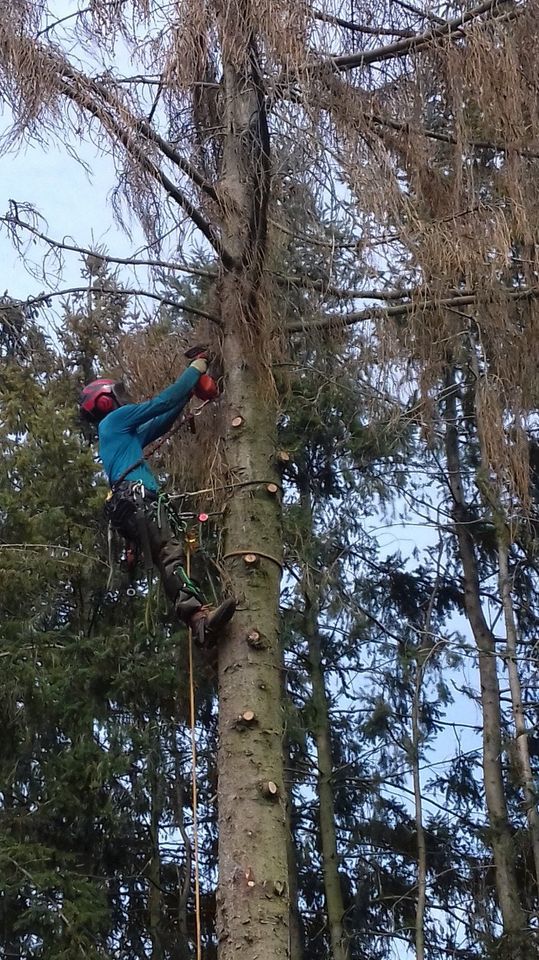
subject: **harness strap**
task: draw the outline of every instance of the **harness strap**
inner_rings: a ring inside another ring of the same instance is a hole
[[[120,477],[110,484],[110,488],[113,494],[117,489],[125,480],[131,471],[142,465],[146,462],[146,458],[142,457],[135,463],[129,466],[120,476]]]

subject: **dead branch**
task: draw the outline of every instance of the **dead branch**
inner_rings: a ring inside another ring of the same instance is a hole
[[[181,272],[211,280],[216,279],[217,273],[192,266],[182,265],[172,261],[146,259],[139,259],[135,257],[116,257],[74,244],[69,244],[64,241],[55,240],[39,230],[31,224],[15,216],[0,216],[0,222],[4,223],[13,233],[19,227],[45,242],[52,248],[77,253],[84,257],[88,256],[105,263],[124,265],[135,267],[143,266]]]
[[[412,137],[423,137],[452,145],[458,145],[458,140],[453,135],[423,128],[415,130],[410,124],[376,114],[365,114],[365,120],[370,120],[375,124],[388,127]],[[504,154],[510,152],[527,159],[539,159],[539,152],[529,150],[495,141],[487,140],[466,139],[465,144],[473,149],[479,149],[492,150]]]
[[[358,24],[341,18],[335,15],[315,10],[313,14],[314,19],[333,25],[338,26],[349,31],[374,36],[388,36],[405,38],[415,36],[414,31],[410,30],[400,30],[394,27],[385,28],[380,26],[368,26],[364,24]]]
[[[380,318],[392,318],[405,317],[419,310],[423,312],[432,309],[437,309],[471,305],[477,303],[480,299],[480,293],[464,293],[449,298],[431,299],[418,299],[414,302],[385,308],[379,307],[374,307],[343,315],[333,314],[318,317],[308,322],[295,321],[287,325],[287,332],[291,333],[306,332],[327,328],[334,326],[347,326]],[[499,291],[501,296],[512,301],[534,299],[539,296],[539,287],[508,291]]]
[[[145,171],[163,187],[165,191],[184,211],[220,256],[225,267],[232,270],[236,265],[236,261],[224,248],[218,234],[213,226],[192,202],[147,155],[144,151],[133,139],[132,134],[128,133],[112,115],[104,110],[102,105],[95,102],[89,93],[76,84],[72,85],[58,78],[57,89],[77,105],[95,117],[107,131],[113,135],[115,140],[123,145],[127,153],[131,155]],[[86,79],[80,76],[80,81]]]
[[[459,30],[465,25],[488,13],[493,17],[497,16],[498,9],[507,4],[510,0],[484,0],[484,2],[452,19],[445,21],[445,25],[430,29],[409,39],[403,39],[381,47],[360,52],[356,54],[330,57],[330,64],[340,70],[347,70],[396,58],[423,47],[452,33]],[[517,16],[519,10],[511,11]]]
[[[89,288],[92,292],[114,296],[119,298],[130,297],[142,297],[157,300],[160,304],[170,306],[208,320],[220,326],[221,322],[219,318],[202,310],[151,291],[140,289],[119,289],[91,284],[91,286],[78,286],[56,291],[52,291],[40,294],[34,297],[30,297],[25,300],[11,300],[10,307],[15,304],[25,308],[47,302],[51,299],[74,294],[87,293]],[[0,303],[0,312],[5,309]]]

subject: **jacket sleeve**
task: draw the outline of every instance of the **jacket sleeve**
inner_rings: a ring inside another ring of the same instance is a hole
[[[138,432],[143,446],[152,441],[145,436],[151,434],[153,439],[165,432],[168,426],[163,428],[162,424],[171,424],[185,406],[193,389],[201,376],[200,372],[195,367],[189,366],[176,381],[151,400],[136,404],[130,404],[120,407],[114,411],[106,419],[110,422],[110,426],[116,433],[129,432]],[[154,433],[158,425],[146,430],[138,429],[154,420],[158,420],[160,433]]]
[[[178,416],[177,411],[156,417],[139,427],[137,431],[142,447],[145,447],[162,436],[172,427]]]

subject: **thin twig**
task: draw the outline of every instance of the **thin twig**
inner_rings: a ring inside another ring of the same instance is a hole
[[[50,237],[26,221],[21,220],[18,216],[0,216],[0,222],[5,223],[13,232],[18,226],[31,233],[48,244],[55,249],[78,253],[82,256],[92,257],[103,262],[136,267],[142,266],[159,268],[186,273],[212,280],[216,279],[217,273],[192,266],[182,265],[172,261],[145,259],[138,259],[134,257],[126,257],[122,258],[100,253],[92,249],[56,240]]]
[[[222,324],[219,318],[200,309],[147,290],[137,289],[117,289],[93,284],[90,289],[95,293],[107,294],[118,297],[140,296],[156,300],[161,304],[168,305],[211,321],[219,326]],[[13,300],[8,304],[0,304],[0,311],[11,309],[15,303],[24,308],[46,302],[53,298],[88,292],[88,286],[78,286],[56,291],[46,292],[24,300]]]

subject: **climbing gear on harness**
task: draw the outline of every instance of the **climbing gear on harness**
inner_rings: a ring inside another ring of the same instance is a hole
[[[105,515],[111,525],[128,541],[136,543],[143,558],[147,577],[150,578],[154,564],[159,570],[164,589],[179,618],[187,625],[192,617],[206,602],[206,598],[198,585],[184,569],[185,557],[183,542],[185,523],[172,507],[167,496],[146,488],[140,481],[131,482],[125,481],[112,491],[105,504]]]
[[[111,484],[111,493],[114,493],[122,484],[126,479],[129,474],[135,469],[140,466],[146,461],[146,457],[142,457],[137,461],[129,466],[126,470],[124,470],[118,479]]]
[[[98,378],[85,386],[79,395],[79,407],[81,418],[86,421],[95,424],[99,423],[103,418],[119,406],[123,406],[132,402],[122,382],[104,378]]]

